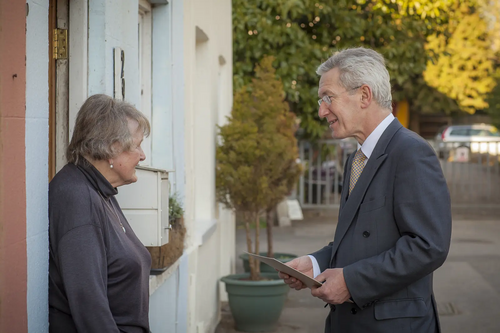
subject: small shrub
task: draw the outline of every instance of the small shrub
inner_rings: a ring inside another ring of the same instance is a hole
[[[169,197],[169,219],[170,223],[174,224],[176,220],[182,218],[184,214],[184,211],[180,202],[179,201],[178,196],[179,195],[175,194]]]
[[[216,192],[218,201],[237,211],[244,223],[247,237],[247,252],[259,254],[260,216],[281,201],[289,192],[300,172],[300,167],[296,162],[298,155],[297,142],[295,136],[295,117],[284,98],[283,84],[276,76],[272,57],[265,57],[255,69],[256,76],[251,85],[242,89],[235,94],[233,108],[227,124],[221,127],[219,135],[221,140],[216,152],[217,164]],[[260,271],[258,262],[250,257],[251,280],[260,280]],[[252,223],[255,228],[255,245],[252,249],[251,230]]]

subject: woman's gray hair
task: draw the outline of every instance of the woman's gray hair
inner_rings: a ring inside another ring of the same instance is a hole
[[[334,68],[338,68],[340,72],[340,83],[347,91],[366,84],[371,88],[374,100],[382,107],[387,109],[392,110],[392,99],[390,81],[390,77],[385,65],[385,61],[382,55],[373,50],[361,47],[355,48],[345,49],[335,53],[326,61],[319,66],[316,73],[322,75]]]
[[[78,112],[76,121],[71,141],[67,149],[66,155],[69,163],[79,164],[85,162],[85,157],[95,160],[104,160],[112,158],[124,151],[131,150],[133,143],[133,137],[128,126],[128,121],[131,120],[138,122],[138,128],[145,136],[149,136],[150,130],[150,124],[146,117],[132,105],[126,102],[117,100],[103,94],[99,94],[91,96],[87,99]]]

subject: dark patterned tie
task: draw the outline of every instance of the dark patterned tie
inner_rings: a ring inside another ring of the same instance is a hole
[[[366,157],[360,148],[355,154],[352,165],[351,173],[350,177],[349,194],[351,193],[356,184],[356,183],[360,176],[363,170],[365,163]]]

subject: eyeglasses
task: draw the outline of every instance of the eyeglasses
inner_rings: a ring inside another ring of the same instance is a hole
[[[339,97],[334,95],[330,96],[325,95],[320,99],[318,100],[318,104],[320,107],[323,101],[329,106],[332,104],[332,99],[336,97]],[[359,86],[354,88],[341,92],[343,93],[338,94],[340,95],[344,93],[352,91],[360,88],[362,86]]]

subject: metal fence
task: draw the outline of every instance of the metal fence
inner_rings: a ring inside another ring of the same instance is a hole
[[[435,145],[436,152],[440,159],[442,168],[449,187],[451,199],[454,204],[500,204],[500,142],[446,142],[445,144]]]
[[[485,204],[500,204],[500,142],[449,142],[438,147],[432,141],[428,142],[436,149],[450,192],[452,203],[472,205]],[[348,155],[356,150],[356,142],[352,140],[323,140],[316,143],[301,141],[299,145],[300,158],[305,170],[300,179],[298,189],[298,200],[303,208],[337,208],[339,204],[342,187],[344,172],[343,168]]]
[[[338,207],[340,200],[344,172],[343,167],[348,155],[352,152],[356,150],[356,141],[350,140],[323,140],[313,143],[302,141],[299,144],[300,159],[304,167],[304,171],[299,182],[299,192],[298,198],[300,203],[303,208],[330,208]]]

